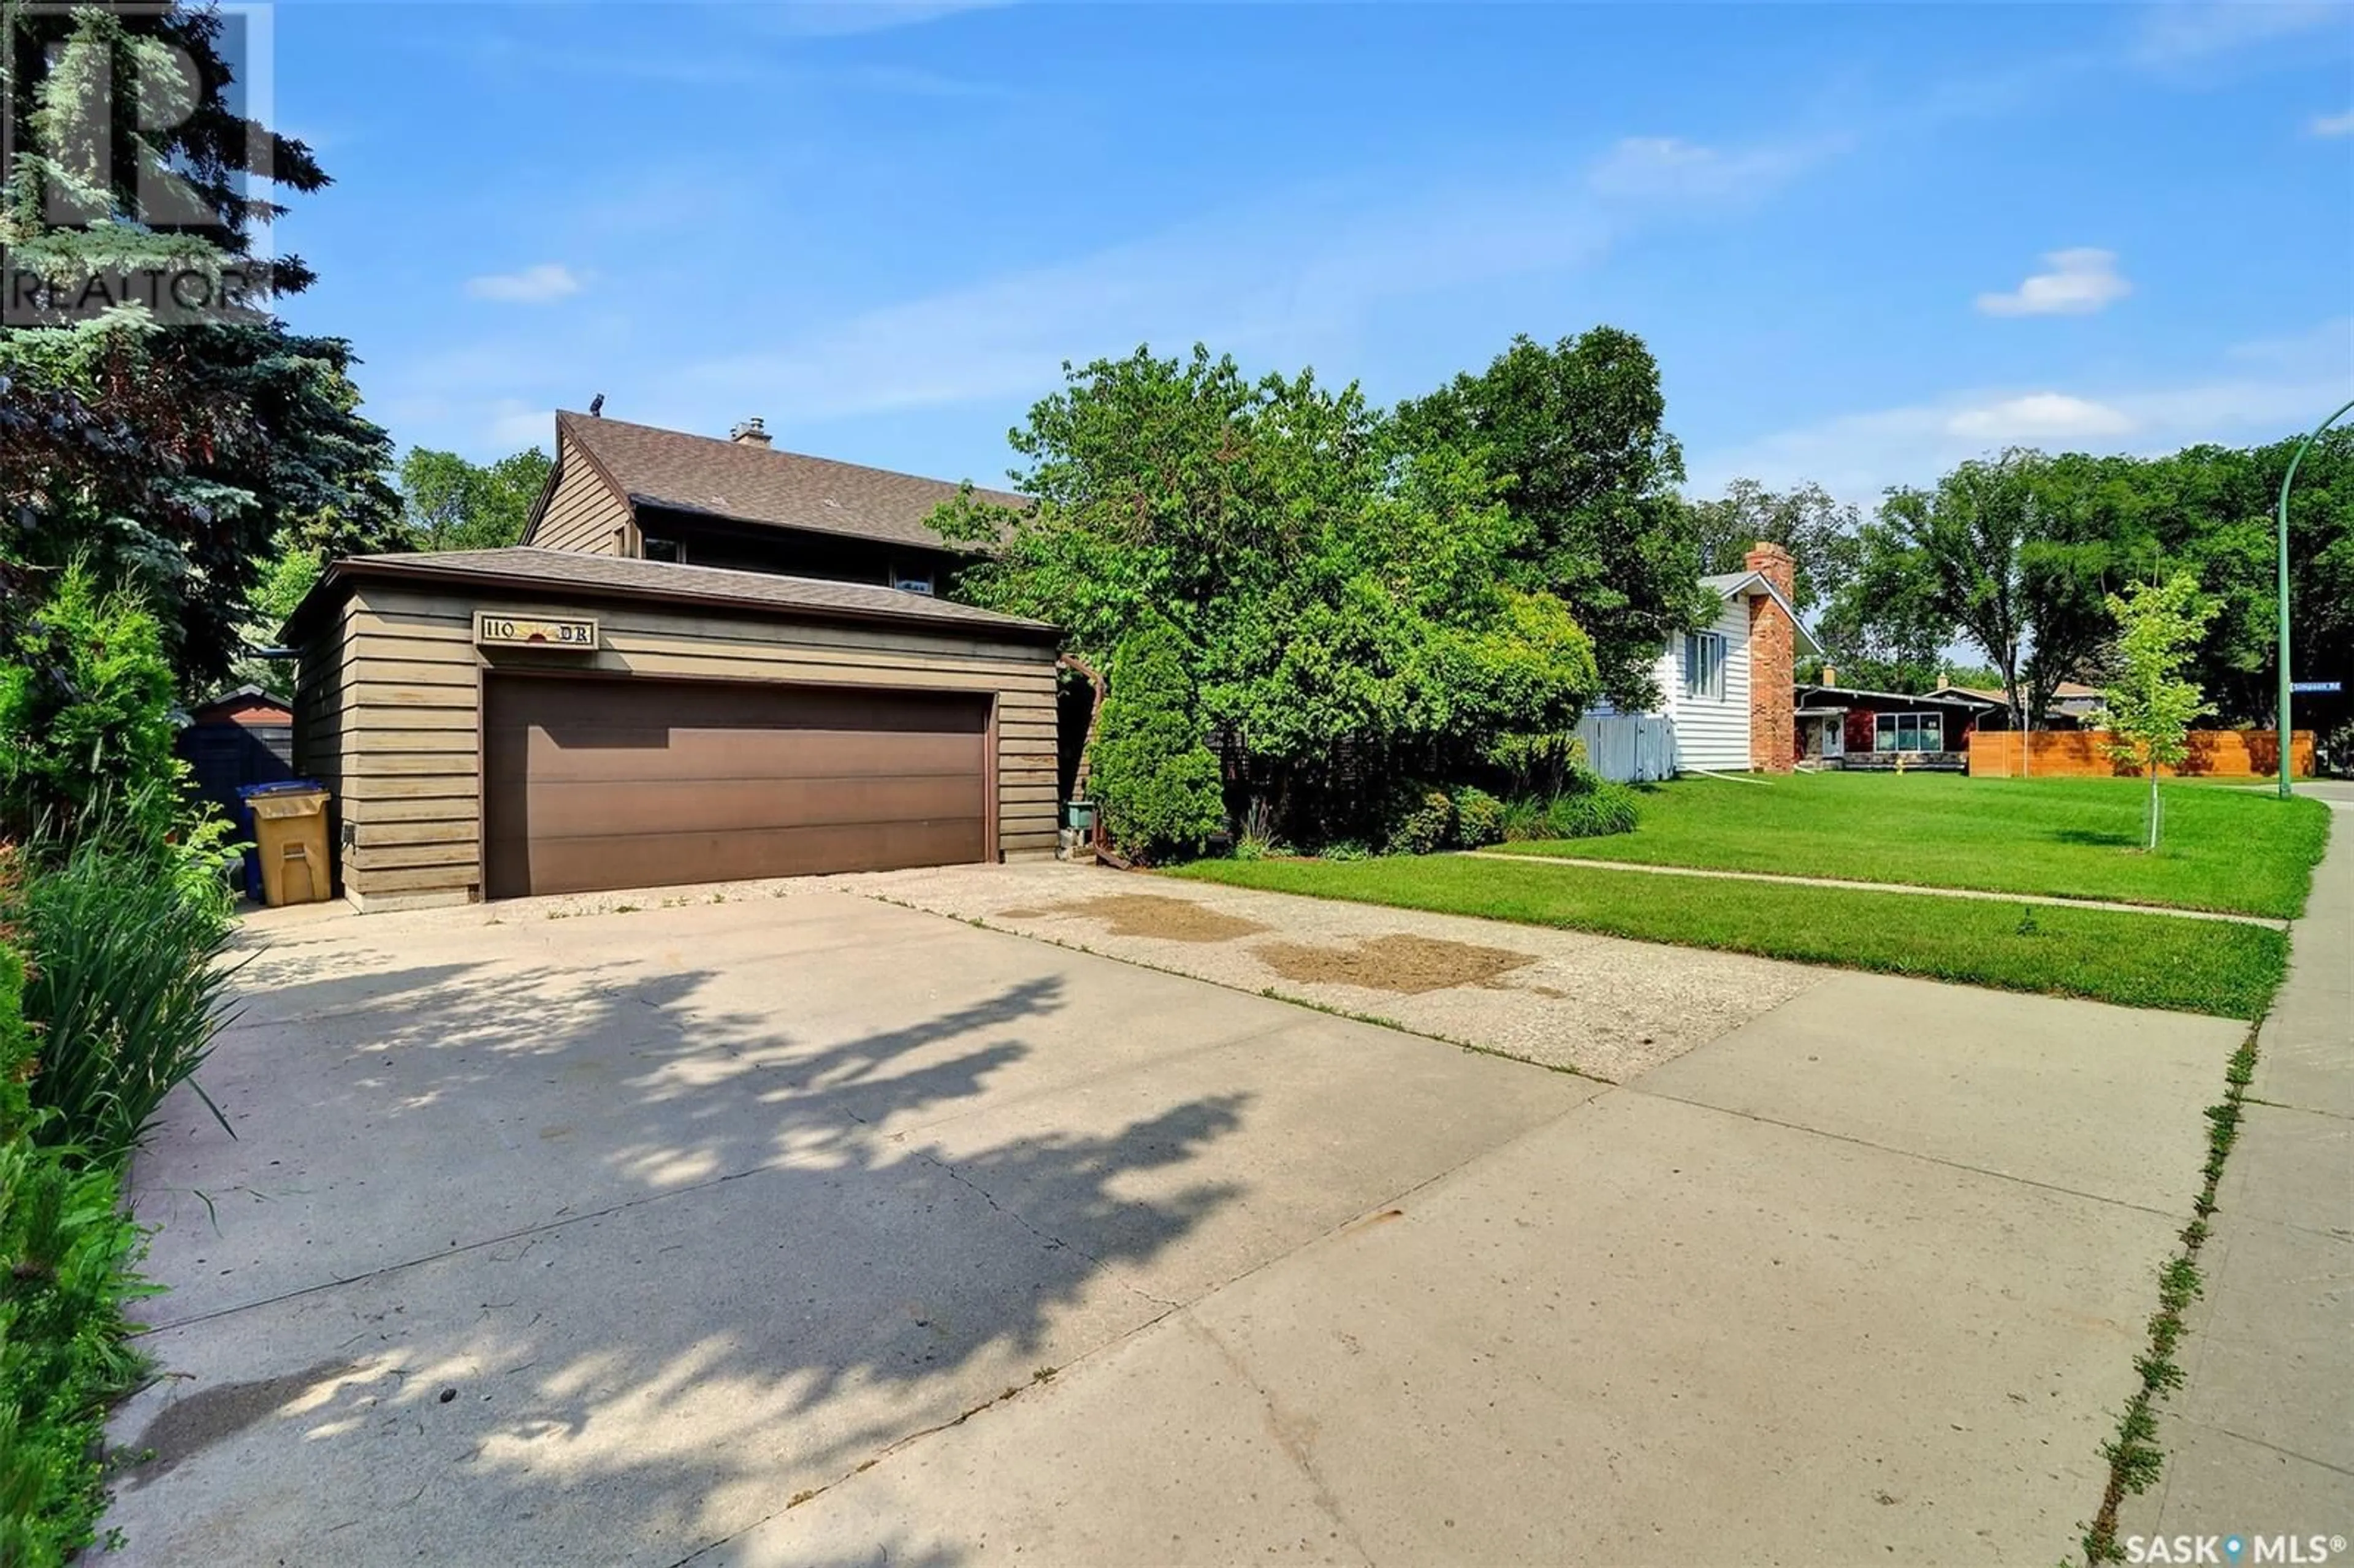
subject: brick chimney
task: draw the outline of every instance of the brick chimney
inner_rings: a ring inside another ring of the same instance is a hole
[[[734,443],[766,449],[772,444],[761,417],[754,416],[742,420],[731,429],[729,438]]]
[[[1786,772],[1793,770],[1797,748],[1794,712],[1795,626],[1774,598],[1760,594],[1750,599],[1750,748],[1752,768],[1759,771]],[[1744,568],[1760,574],[1787,599],[1795,592],[1795,559],[1785,547],[1767,541],[1758,541],[1744,557]]]

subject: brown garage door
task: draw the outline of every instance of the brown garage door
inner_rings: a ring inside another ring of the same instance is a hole
[[[485,718],[486,894],[494,897],[975,862],[985,857],[987,697],[735,683],[491,676]]]

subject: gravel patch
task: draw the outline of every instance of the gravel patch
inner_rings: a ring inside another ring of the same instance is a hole
[[[1400,994],[1416,994],[1460,986],[1491,984],[1500,976],[1536,961],[1532,954],[1394,933],[1336,948],[1271,940],[1254,948],[1257,958],[1287,980],[1310,982],[1334,981]]]
[[[1154,880],[1096,866],[1032,862],[811,878],[774,886],[776,896],[819,890],[857,893],[1256,992],[1276,995],[1613,1082],[1624,1081],[1734,1029],[1825,980],[1824,971],[1749,957],[1654,945],[1561,930],[1231,887]],[[1180,916],[1167,906],[1192,905],[1195,912]]]
[[[1102,919],[1114,936],[1153,938],[1196,942],[1227,941],[1269,929],[1263,924],[1214,910],[1189,899],[1155,895],[1126,894],[1088,898],[1044,909],[1003,909],[998,915],[1005,919],[1041,919],[1062,914]]]

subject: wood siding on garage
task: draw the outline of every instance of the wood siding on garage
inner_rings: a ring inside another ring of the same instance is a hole
[[[331,792],[328,809],[331,861],[342,821],[347,702],[343,659],[344,639],[352,607],[345,604],[328,625],[302,648],[297,663],[297,694],[293,710],[292,764],[296,776],[317,780]]]
[[[490,589],[465,594],[376,581],[356,584],[332,638],[336,652],[344,819],[354,840],[343,853],[345,891],[365,909],[483,897],[480,703],[486,675],[507,670],[972,693],[996,699],[997,852],[1009,860],[1052,855],[1055,839],[1055,692],[1052,646],[990,637],[988,630],[807,622],[711,609],[574,600]],[[590,655],[504,650],[485,657],[472,642],[476,608],[598,620],[601,647]]]
[[[499,897],[976,862],[987,858],[988,696],[801,686],[492,673],[485,691],[485,893]]]

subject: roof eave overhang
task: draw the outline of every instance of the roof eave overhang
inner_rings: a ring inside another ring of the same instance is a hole
[[[1751,594],[1753,590],[1765,592],[1783,611],[1794,628],[1796,651],[1819,656],[1824,650],[1805,625],[1793,603],[1772,580],[1760,572],[1752,570],[1740,579],[1723,589],[1723,597],[1729,599]]]
[[[340,600],[345,585],[366,579],[425,582],[450,588],[474,588],[604,602],[668,603],[781,619],[846,624],[882,624],[932,630],[949,635],[996,634],[1011,639],[1060,642],[1061,629],[1047,623],[1015,620],[970,621],[845,606],[792,605],[698,591],[688,588],[655,589],[631,586],[561,581],[516,572],[447,571],[412,561],[342,559],[333,563],[282,628],[281,641],[296,642],[327,605]]]
[[[987,552],[957,545],[937,537],[928,541],[905,539],[849,526],[830,526],[816,523],[750,517],[643,493],[630,492],[626,498],[633,509],[642,507],[764,532],[806,533],[907,549],[928,551],[943,555],[981,558]]]

